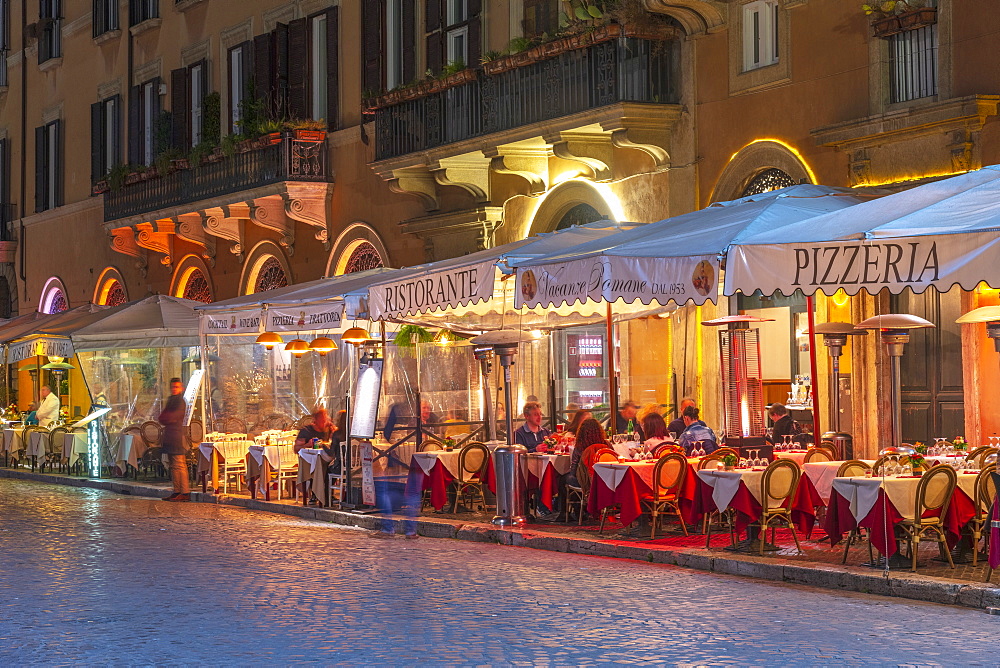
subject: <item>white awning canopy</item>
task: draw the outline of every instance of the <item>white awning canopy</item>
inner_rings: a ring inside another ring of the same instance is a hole
[[[6,328],[0,329],[0,341],[8,344],[8,362],[19,362],[38,355],[49,356],[72,357],[75,353],[69,336],[73,332],[106,316],[112,309],[106,306],[88,304],[55,314],[32,314],[37,317],[29,317]]]
[[[589,309],[596,303],[680,305],[689,302],[700,304],[716,298],[721,259],[729,245],[744,237],[854,206],[875,196],[846,189],[812,185],[799,185],[711,205],[704,209],[578,245],[558,253],[512,261],[517,273],[516,305],[537,308],[570,306],[579,311]]]
[[[118,349],[155,348],[199,345],[198,334],[198,316],[194,309],[200,302],[164,295],[155,295],[118,307],[95,322],[73,332],[71,336],[76,352]]]
[[[946,292],[956,284],[969,291],[982,282],[1000,288],[1000,166],[992,166],[924,185],[802,222],[785,225],[775,230],[748,235],[732,245],[727,260],[725,294],[764,292],[789,294],[797,289],[809,294],[820,291],[829,296],[842,289],[850,295],[863,290],[873,294],[885,289],[896,294],[908,288],[919,294],[931,286]]]

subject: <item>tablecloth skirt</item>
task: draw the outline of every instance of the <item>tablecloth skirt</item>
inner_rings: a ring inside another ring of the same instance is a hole
[[[406,496],[419,495],[424,491],[430,490],[431,504],[436,510],[441,510],[447,502],[447,491],[450,484],[454,481],[454,477],[448,471],[440,461],[436,461],[429,475],[425,475],[423,469],[415,462],[411,462],[406,485]]]
[[[799,486],[791,501],[791,516],[793,524],[806,536],[810,536],[816,521],[816,508],[825,505],[817,490],[808,477],[803,475],[799,480]],[[741,531],[751,524],[759,520],[762,512],[762,507],[742,480],[729,507],[736,511],[735,530]],[[717,509],[712,496],[713,488],[695,475],[695,488],[691,500],[692,508],[690,514],[691,519],[684,518],[693,524],[698,522],[704,514]],[[787,499],[783,507],[789,506]]]

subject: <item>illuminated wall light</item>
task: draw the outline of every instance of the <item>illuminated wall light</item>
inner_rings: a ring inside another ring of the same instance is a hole
[[[968,173],[969,169],[960,171],[928,173],[917,175],[910,175],[878,181],[866,181],[853,185],[852,188],[873,187],[877,187],[902,184],[934,178],[943,178]]]
[[[741,152],[750,146],[755,144],[768,142],[778,144],[793,154],[796,159],[801,163],[807,173],[809,178],[812,183],[818,183],[817,177],[809,165],[798,150],[788,143],[780,139],[768,137],[753,140],[734,153],[730,158],[730,163]]]
[[[843,289],[838,289],[831,298],[831,299],[834,304],[839,307],[843,307],[848,304],[850,297]]]

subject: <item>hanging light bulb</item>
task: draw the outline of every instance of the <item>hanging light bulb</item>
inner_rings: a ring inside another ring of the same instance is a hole
[[[298,357],[300,357],[309,351],[309,344],[305,341],[301,339],[294,339],[286,344],[285,349],[288,352]]]
[[[332,351],[338,349],[337,344],[331,339],[325,336],[321,336],[316,338],[309,344],[309,348],[323,356]]]
[[[448,346],[457,341],[457,337],[453,333],[446,329],[440,329],[433,339],[434,344],[444,347]]]
[[[271,350],[277,345],[281,344],[282,342],[280,335],[272,332],[265,332],[257,336],[256,343],[263,345],[266,349]]]

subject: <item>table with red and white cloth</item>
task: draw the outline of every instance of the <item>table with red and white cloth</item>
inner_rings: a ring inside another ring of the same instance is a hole
[[[941,464],[946,464],[950,465],[959,464],[966,461],[968,454],[967,452],[953,454],[929,456],[925,455],[927,466],[929,467]]]
[[[806,463],[802,465],[803,472],[810,480],[824,503],[828,503],[831,495],[832,485],[833,481],[837,476],[840,466],[844,464],[844,461],[822,461]],[[872,467],[874,460],[860,460]]]
[[[430,489],[431,504],[436,510],[441,510],[447,502],[447,491],[449,486],[458,476],[460,450],[456,449],[451,451],[439,450],[417,452],[412,455],[407,483],[407,494],[419,493]]]
[[[553,508],[553,497],[559,495],[560,485],[560,477],[569,471],[572,456],[565,454],[530,453],[525,456],[527,477],[526,484],[526,490],[539,490],[540,501],[548,508]],[[488,471],[488,482],[491,490],[495,492],[495,476],[490,476]]]
[[[915,511],[916,491],[921,478],[914,475],[882,478],[850,477],[837,478],[833,481],[831,497],[824,527],[835,545],[851,530],[859,526],[868,529],[871,544],[888,558],[896,553],[898,548],[894,535],[894,526],[904,519],[912,519]],[[958,482],[944,519],[949,547],[953,547],[959,541],[961,528],[971,520],[975,513],[975,505],[973,501],[976,473],[958,473]],[[933,516],[934,510],[926,516]]]
[[[652,490],[655,461],[626,461],[624,462],[598,462],[594,464],[587,510],[592,517],[598,516],[603,509],[620,504],[620,518],[623,525],[630,524],[642,515],[641,500],[652,498]]]
[[[776,459],[788,459],[795,462],[801,467],[805,462],[805,457],[808,451],[806,450],[788,450],[786,451],[775,451],[773,454]]]
[[[721,512],[730,509],[736,511],[735,527],[739,531],[760,518],[763,509],[762,492],[762,481],[765,471],[764,467],[755,469],[715,470],[709,469],[698,471],[699,493],[696,500],[697,508],[701,513],[717,510]],[[816,508],[824,505],[816,489],[808,477],[803,475],[799,479],[799,485],[791,500],[785,499],[781,505],[786,508],[790,504],[792,521],[798,529],[808,536],[816,521]]]

